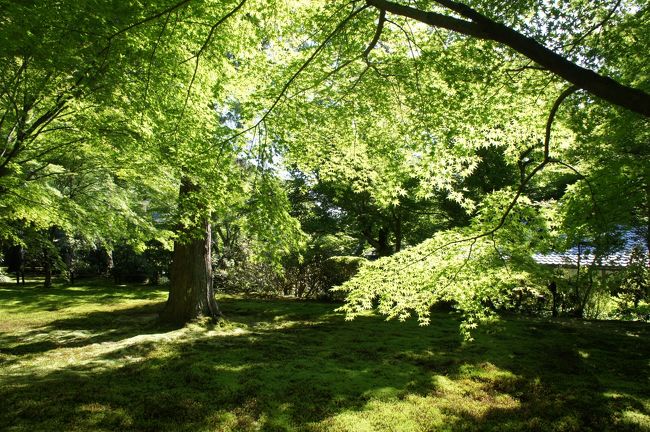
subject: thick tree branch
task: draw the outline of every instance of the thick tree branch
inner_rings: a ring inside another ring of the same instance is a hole
[[[386,19],[386,11],[381,8],[380,12],[377,26],[376,31],[371,41],[368,46],[364,51],[362,55],[366,62],[369,62],[368,58],[370,53],[376,46],[381,36],[384,26]]]
[[[574,85],[590,93],[611,103],[628,109],[644,116],[650,117],[650,95],[641,90],[624,85],[612,79],[580,66],[557,54],[531,38],[526,36],[507,26],[494,21],[464,4],[448,0],[436,0],[437,3],[469,19],[469,21],[455,18],[437,13],[425,11],[386,0],[366,0],[367,5],[398,15],[411,18],[434,27],[438,27],[481,39],[492,40],[503,44],[523,55]]]

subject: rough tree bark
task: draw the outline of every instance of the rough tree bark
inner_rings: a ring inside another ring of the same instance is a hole
[[[181,238],[175,241],[171,268],[169,297],[164,309],[160,315],[162,321],[181,325],[201,317],[206,317],[216,319],[221,316],[214,294],[212,272],[211,245],[211,228],[208,218],[203,220],[201,236],[196,235],[195,230],[189,231],[183,227],[179,227]],[[187,179],[183,179],[180,190],[181,201],[193,192],[197,190],[197,186],[190,183]]]
[[[386,0],[366,0],[366,4],[383,11],[413,19],[434,27],[439,27],[476,38],[495,41],[503,44],[532,60],[549,71],[561,77],[573,85],[609,102],[650,118],[650,95],[641,90],[624,85],[612,79],[580,66],[547,48],[533,39],[524,35],[505,25],[494,21],[462,3],[450,0],[435,0],[437,4],[446,8],[467,19],[460,19],[438,13],[426,11]]]

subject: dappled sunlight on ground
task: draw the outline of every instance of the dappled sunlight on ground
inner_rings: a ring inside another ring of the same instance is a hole
[[[540,430],[650,430],[649,328],[637,323],[584,323],[576,321],[502,320],[478,329],[475,342],[463,343],[458,332],[458,317],[448,313],[435,313],[430,327],[418,327],[417,322],[395,323],[368,315],[347,323],[331,304],[222,297],[220,302],[227,319],[219,323],[198,322],[179,329],[158,324],[157,314],[164,302],[165,292],[144,287],[101,287],[56,288],[47,299],[37,299],[38,287],[25,287],[26,298],[21,300],[20,289],[0,287],[0,309],[4,322],[0,334],[0,430],[64,430],[277,431],[290,430],[319,431]],[[40,311],[29,298],[45,309]]]

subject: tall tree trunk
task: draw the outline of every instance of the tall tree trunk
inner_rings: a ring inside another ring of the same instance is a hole
[[[113,272],[114,268],[113,251],[112,249],[105,249],[106,256],[105,259],[105,270],[103,274],[104,277],[110,277]]]
[[[25,249],[21,246],[19,246],[18,253],[18,267],[16,275],[16,284],[20,284],[22,277],[22,283],[24,286],[25,282]]]
[[[161,319],[166,322],[178,324],[183,324],[200,317],[218,318],[220,314],[214,295],[212,280],[211,249],[211,228],[207,220],[204,224],[203,238],[195,238],[184,241],[175,241],[170,279],[171,283],[169,295],[165,308],[161,314]]]
[[[221,314],[218,308],[214,295],[212,272],[211,247],[211,227],[207,217],[203,222],[201,236],[191,235],[186,228],[179,228],[181,238],[175,241],[172,262],[170,272],[170,287],[169,296],[165,307],[160,316],[162,321],[177,324],[184,324],[200,317],[219,318]],[[183,201],[199,188],[190,183],[188,179],[183,179],[180,190],[181,208]]]

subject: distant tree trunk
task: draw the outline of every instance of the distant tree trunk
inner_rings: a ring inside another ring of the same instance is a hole
[[[180,234],[186,235],[175,241],[171,267],[169,296],[165,307],[160,316],[162,321],[177,324],[185,324],[199,317],[219,318],[221,314],[218,308],[214,295],[212,272],[211,247],[211,227],[207,217],[202,223],[202,235],[198,237],[189,233],[187,229],[179,227]],[[180,190],[181,204],[194,191],[199,188],[183,178]]]
[[[48,289],[52,287],[52,268],[51,261],[50,257],[46,255],[44,261],[44,275],[45,277],[44,282],[44,286],[47,290]]]
[[[376,239],[372,236],[371,228],[364,229],[362,232],[366,240],[375,250],[376,254],[380,257],[390,256],[393,252],[393,251],[389,243],[389,238],[390,230],[384,227],[381,227],[378,232],[378,235]]]
[[[17,253],[17,260],[16,283],[20,284],[22,278],[22,284],[25,285],[25,250],[22,246],[18,246]]]
[[[385,228],[380,228],[378,235],[377,250],[377,254],[381,257],[387,256],[391,255],[393,251],[389,243],[389,235],[390,231]]]
[[[558,294],[557,285],[555,281],[551,281],[549,285],[549,291],[551,292],[552,296],[552,317],[558,317]]]
[[[353,255],[361,255],[363,252],[365,247],[366,241],[366,239],[365,238],[361,238],[358,243],[354,250]]]
[[[402,247],[402,241],[403,237],[402,228],[402,218],[401,213],[396,214],[395,227],[395,253],[400,252]]]
[[[113,250],[103,245],[102,250],[102,261],[100,271],[100,276],[106,277],[110,277],[113,273],[113,267],[116,265],[113,261]]]
[[[592,293],[594,286],[593,273],[590,268],[587,272],[588,279],[586,288],[584,294],[580,300],[578,312],[578,318],[585,318],[585,310],[587,309],[587,305]]]
[[[577,263],[575,284],[574,295],[574,316],[578,318],[582,318],[584,311],[582,307],[582,298],[580,294],[581,272],[581,268],[582,248],[580,244],[578,244],[578,252]]]

